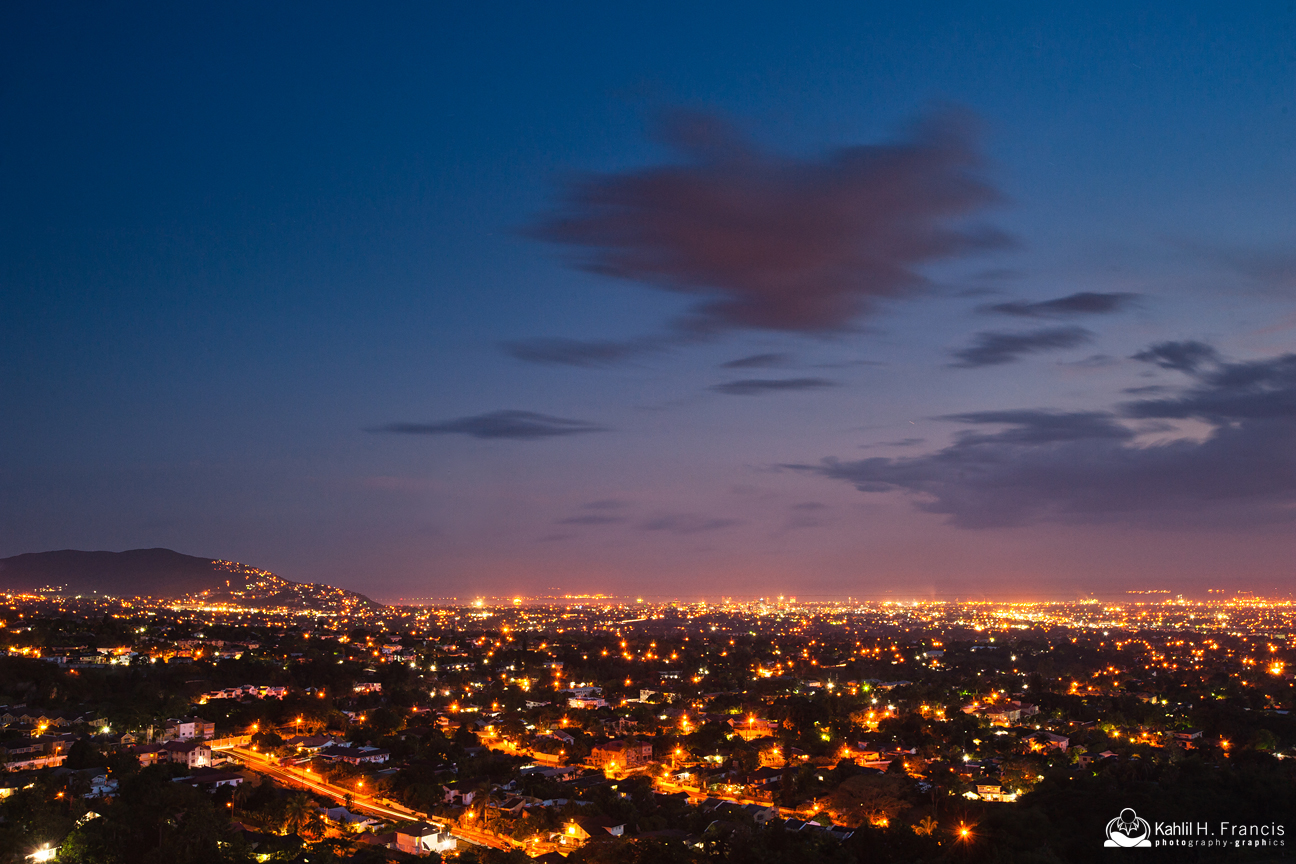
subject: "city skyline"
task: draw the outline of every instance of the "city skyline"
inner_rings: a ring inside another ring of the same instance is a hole
[[[380,598],[562,595],[1077,598],[1152,589],[1199,598],[1209,590],[1289,597],[1296,543],[1296,103],[1291,10],[1276,6],[982,10],[951,4],[914,11],[830,7],[794,15],[773,8],[517,10],[346,9],[20,10],[5,33],[3,238],[0,242],[0,557],[58,549],[173,548]]]

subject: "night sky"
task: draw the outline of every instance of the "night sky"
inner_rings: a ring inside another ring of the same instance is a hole
[[[4,12],[0,48],[0,556],[44,550],[160,547],[263,566],[291,579],[330,582],[381,598],[598,592],[652,596],[1079,597],[1138,589],[1291,591],[1296,556],[1296,6],[1281,4],[981,4],[704,5],[700,4],[25,4]]]

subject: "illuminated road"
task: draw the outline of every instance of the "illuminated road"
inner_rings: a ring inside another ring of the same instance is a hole
[[[350,795],[352,811],[396,821],[423,821],[449,831],[454,836],[474,844],[505,850],[513,848],[512,844],[506,839],[461,826],[406,808],[394,803],[329,783],[317,775],[301,770],[274,764],[263,754],[241,748],[234,748],[226,752],[239,760],[250,769],[290,785],[300,787],[342,803]]]
[[[509,741],[496,739],[497,740],[483,740],[482,744],[495,751],[530,759],[536,763],[550,767],[563,767],[563,757],[557,754],[550,754],[519,749]]]

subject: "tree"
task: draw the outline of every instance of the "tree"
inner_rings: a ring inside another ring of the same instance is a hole
[[[74,770],[105,766],[105,760],[103,755],[88,738],[79,738],[73,743],[68,752],[64,767]]]
[[[855,828],[863,824],[886,825],[908,806],[908,798],[912,790],[912,783],[905,777],[894,775],[858,775],[845,781],[831,796],[832,808],[844,824]]]
[[[172,783],[165,766],[152,766],[122,780],[120,792],[112,804],[104,808],[102,817],[84,821],[65,839],[58,860],[78,864],[244,864],[253,860],[250,851],[239,834],[233,831],[224,808],[216,809],[207,795],[189,785]]]
[[[316,811],[315,804],[306,793],[300,792],[290,797],[286,803],[285,811],[284,834],[301,834],[307,827]]]
[[[251,737],[251,744],[255,747],[262,751],[272,751],[284,745],[284,739],[272,730],[261,730]]]
[[[480,742],[478,737],[473,731],[471,722],[464,718],[457,728],[452,739],[454,742],[462,747],[478,746]]]

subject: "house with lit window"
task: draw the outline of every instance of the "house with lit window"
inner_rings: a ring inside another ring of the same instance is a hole
[[[162,738],[173,741],[204,740],[215,737],[215,724],[195,717],[168,719]]]
[[[593,839],[603,839],[623,836],[626,824],[604,817],[587,817],[581,816],[564,823],[562,832],[554,838],[559,845],[571,847],[580,846]]]
[[[636,768],[652,762],[652,742],[629,739],[615,739],[593,746],[589,760],[590,764],[598,768],[609,768],[613,770],[623,770]]]
[[[421,855],[435,852],[439,854],[454,850],[457,844],[456,840],[449,832],[423,822],[418,822],[399,827],[395,832],[395,847],[398,851],[416,855]]]
[[[159,746],[166,755],[165,761],[183,764],[191,769],[211,766],[211,748],[204,742],[197,740],[187,741],[168,741]]]

